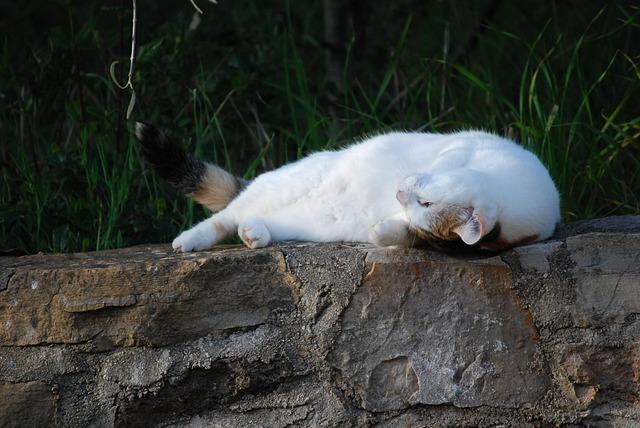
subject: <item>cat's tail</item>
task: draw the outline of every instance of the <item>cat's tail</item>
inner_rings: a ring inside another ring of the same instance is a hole
[[[199,203],[206,206],[213,211],[218,211],[224,208],[242,189],[246,184],[243,179],[236,177],[219,167],[194,158],[191,154],[187,153],[174,143],[162,132],[150,123],[136,122],[135,133],[142,146],[144,155],[147,161],[152,164],[159,175],[179,191]]]

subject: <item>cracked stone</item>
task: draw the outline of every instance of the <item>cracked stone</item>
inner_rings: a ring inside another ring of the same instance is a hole
[[[572,426],[636,426],[640,424],[640,269],[640,215],[624,218],[601,219],[562,226],[554,239],[494,255],[479,254],[454,257],[427,250],[382,249],[364,245],[289,243],[258,250],[227,246],[193,254],[174,254],[168,246],[146,246],[95,253],[0,257],[0,421],[8,426],[190,426],[219,424],[233,426]]]
[[[396,252],[389,263],[382,257],[370,260],[364,271],[369,272],[344,314],[341,333],[330,356],[330,361],[359,394],[363,408],[373,411],[399,410],[418,403],[435,405],[450,404],[461,407],[475,407],[485,405],[511,407],[534,403],[542,396],[550,382],[543,369],[543,358],[538,345],[538,338],[530,316],[511,287],[511,276],[507,267],[497,258],[492,262],[431,261],[427,253],[410,251],[403,257]],[[518,390],[517,396],[511,393],[512,389]]]

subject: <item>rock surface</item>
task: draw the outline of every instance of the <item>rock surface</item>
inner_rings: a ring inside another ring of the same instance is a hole
[[[91,253],[0,258],[0,425],[5,426],[373,426],[541,426],[546,425],[637,426],[640,418],[640,215],[576,223],[561,228],[554,239],[498,254],[453,257],[426,250],[383,249],[351,244],[284,244],[260,250],[228,246],[205,252],[175,255],[164,245]]]

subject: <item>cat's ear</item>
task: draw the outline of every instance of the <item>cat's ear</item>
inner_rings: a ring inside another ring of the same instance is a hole
[[[497,215],[497,210],[495,205],[491,204],[490,205],[486,205],[479,209],[478,208],[474,209],[472,213],[465,222],[453,228],[452,231],[458,235],[467,245],[473,245],[479,242],[488,232],[492,230],[495,224]]]

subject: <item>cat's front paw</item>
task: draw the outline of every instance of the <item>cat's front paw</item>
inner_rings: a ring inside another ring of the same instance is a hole
[[[266,247],[270,242],[271,239],[269,231],[263,221],[259,220],[252,220],[241,223],[238,228],[238,234],[247,247],[254,249]]]
[[[215,243],[215,240],[210,231],[199,228],[198,226],[183,232],[173,240],[172,245],[175,252],[186,252],[206,250],[212,248]]]
[[[409,244],[410,234],[408,224],[402,220],[394,219],[386,219],[375,224],[369,231],[369,238],[372,243],[379,246],[393,246],[400,245],[405,246]]]

